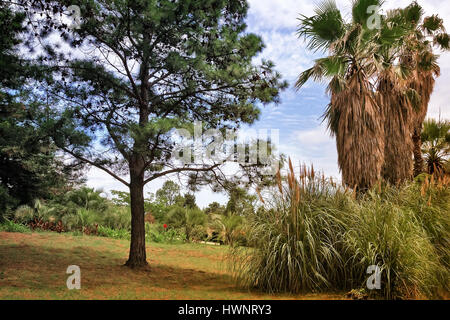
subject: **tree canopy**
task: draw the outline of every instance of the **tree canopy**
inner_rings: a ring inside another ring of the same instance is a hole
[[[257,168],[267,166],[263,163],[239,164],[242,174],[227,176],[219,168],[224,163],[194,158],[186,162],[174,156],[180,140],[174,134],[174,129],[181,128],[194,132],[194,123],[200,122],[203,129],[237,129],[243,124],[253,124],[259,117],[260,105],[279,101],[279,92],[287,86],[270,61],[255,62],[255,57],[265,48],[260,36],[245,32],[248,3],[241,0],[176,1],[168,0],[114,0],[42,1],[20,1],[17,10],[25,10],[28,23],[34,34],[26,45],[33,48],[36,59],[48,73],[47,77],[40,79],[33,92],[38,97],[52,100],[51,119],[41,125],[48,127],[55,144],[67,154],[107,173],[130,188],[132,219],[132,234],[129,266],[145,266],[144,215],[143,187],[149,182],[169,174],[186,174],[191,185],[215,184],[216,189],[230,183],[252,183],[258,175]],[[76,26],[67,25],[62,18],[71,5],[80,9],[81,19]],[[214,141],[213,137],[201,142],[206,146]]]
[[[65,161],[62,156],[57,154],[57,149],[50,137],[45,127],[40,127],[38,123],[42,122],[46,115],[46,105],[34,99],[27,87],[28,81],[32,79],[40,79],[44,77],[39,62],[26,59],[21,55],[18,48],[23,43],[19,35],[27,30],[24,26],[25,16],[24,12],[16,12],[2,2],[0,6],[0,27],[2,31],[2,38],[0,43],[0,104],[0,210],[3,214],[6,209],[14,207],[20,204],[31,204],[34,199],[41,198],[48,198],[55,194],[62,192],[75,183],[81,182],[80,177],[82,167],[78,162],[72,163]]]

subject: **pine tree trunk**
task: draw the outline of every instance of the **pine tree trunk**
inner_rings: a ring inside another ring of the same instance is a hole
[[[414,132],[412,137],[414,146],[414,175],[415,177],[419,175],[424,172],[423,171],[424,163],[421,151],[421,143],[422,145],[421,138],[421,131],[416,128],[415,127]]]
[[[134,268],[138,268],[147,266],[146,256],[145,233],[145,224],[144,217],[145,219],[144,198],[143,192],[144,182],[144,178],[140,168],[132,161],[130,168],[130,174],[131,178],[130,183],[131,211],[131,238],[129,258],[125,265]]]

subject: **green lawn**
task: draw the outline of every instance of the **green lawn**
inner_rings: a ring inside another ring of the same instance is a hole
[[[46,232],[42,233],[16,233],[0,232],[0,299],[343,299],[343,294],[293,296],[289,295],[271,295],[243,290],[236,287],[226,269],[224,259],[227,252],[227,247],[198,244],[188,244],[174,245],[150,243],[147,247],[147,256],[150,262],[150,271],[131,270],[123,266],[128,254],[129,241],[87,236],[76,236]],[[81,290],[67,290],[66,283],[68,276],[65,271],[69,265],[78,265],[81,269]]]

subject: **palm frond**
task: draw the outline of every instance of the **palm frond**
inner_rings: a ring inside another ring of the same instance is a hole
[[[445,33],[440,33],[434,37],[434,45],[438,46],[442,50],[449,50],[450,48],[450,39],[449,34]]]
[[[365,28],[367,27],[367,22],[369,18],[370,17],[375,13],[369,9],[371,9],[371,6],[381,7],[383,3],[383,1],[377,0],[354,0],[353,3],[352,8],[352,12],[353,22],[362,26]]]
[[[381,46],[391,46],[389,47],[397,46],[402,41],[403,41],[405,36],[409,34],[411,30],[408,24],[403,21],[400,23],[390,23],[389,21],[385,20],[382,25],[377,35],[378,37],[378,41]]]
[[[308,69],[301,73],[295,85],[296,89],[300,89],[308,80],[312,79],[319,82],[326,78],[330,78],[337,75],[344,76],[345,73],[348,67],[348,62],[346,58],[341,56],[331,56],[322,58],[315,60],[315,64],[312,68]]]
[[[409,102],[413,108],[414,110],[418,111],[420,107],[421,103],[421,96],[415,89],[409,88],[405,91],[405,94]]]
[[[303,15],[299,18],[300,24],[298,30],[299,37],[303,37],[308,40],[308,48],[313,51],[324,50],[328,48],[332,43],[343,35],[345,31],[344,22],[334,0],[327,0],[318,5],[315,11],[316,15],[309,17]]]
[[[424,12],[423,8],[415,1],[412,3],[403,10],[403,13],[406,21],[410,23],[415,26],[419,25],[418,24],[421,20],[423,16]]]
[[[432,34],[437,31],[445,31],[443,20],[437,15],[431,15],[433,16],[426,17],[423,22],[422,27],[422,28],[426,33],[431,35]]]

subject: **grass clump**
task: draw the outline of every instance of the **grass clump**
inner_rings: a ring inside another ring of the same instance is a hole
[[[5,220],[1,225],[0,223],[0,231],[9,232],[28,233],[32,231],[25,225],[18,223],[14,223],[16,222],[6,219]]]
[[[112,229],[112,228],[99,225],[98,228],[98,235],[104,237],[112,238],[117,239],[121,239],[130,240],[131,236],[130,231],[129,231],[125,229]]]
[[[261,289],[266,292],[286,292],[290,293],[336,291],[356,289],[366,291],[371,296],[391,299],[400,298],[432,298],[448,291],[448,223],[449,184],[444,181],[417,181],[409,185],[398,187],[380,184],[373,190],[359,195],[352,191],[338,186],[332,180],[316,174],[313,168],[301,167],[300,174],[297,178],[291,163],[286,177],[277,176],[278,187],[270,190],[265,198],[261,197],[264,205],[249,221],[248,241],[251,248],[235,248],[231,253],[233,275],[242,287]],[[367,291],[366,282],[371,274],[367,274],[367,268],[371,265],[378,265],[381,271],[381,290]]]
[[[343,236],[346,251],[351,253],[351,258],[347,263],[347,269],[353,269],[353,276],[356,281],[355,285],[359,284],[363,288],[367,277],[366,268],[370,265],[379,265],[381,272],[381,291],[376,290],[372,293],[389,299],[396,298],[412,298],[435,297],[446,284],[445,276],[446,272],[445,268],[440,262],[439,254],[426,231],[414,213],[372,192],[363,199],[352,203],[351,210],[346,223],[346,231]]]

